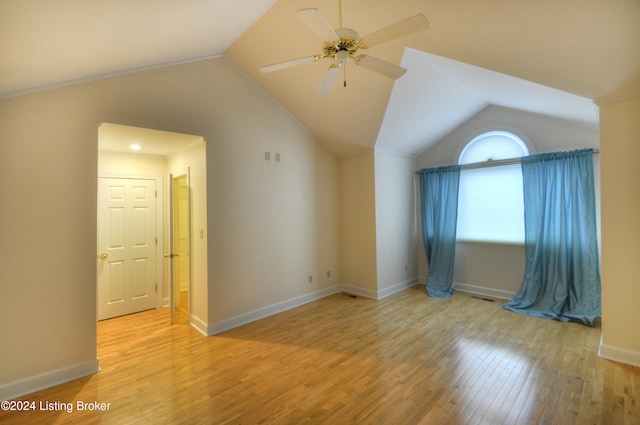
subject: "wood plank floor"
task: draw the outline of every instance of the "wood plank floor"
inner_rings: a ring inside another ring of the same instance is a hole
[[[428,298],[421,285],[379,301],[338,294],[206,339],[188,325],[168,325],[168,309],[155,310],[98,323],[101,373],[26,396],[20,400],[72,403],[74,411],[24,412],[0,412],[1,424],[256,424],[626,424],[640,424],[640,369],[602,359],[597,356],[601,329],[522,316],[499,308],[499,302],[480,301],[458,291],[451,300]],[[110,403],[108,411],[77,411],[76,401]]]

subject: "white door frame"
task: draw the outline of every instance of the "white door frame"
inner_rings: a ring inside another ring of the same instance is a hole
[[[190,167],[186,167],[175,171],[168,172],[168,208],[169,212],[168,225],[168,239],[169,253],[174,253],[173,238],[174,229],[173,224],[173,206],[175,194],[173,190],[174,178],[185,176],[187,180],[187,185],[189,189],[188,198],[189,207],[188,208],[188,218],[189,248],[188,267],[189,271],[188,294],[189,298],[188,305],[188,319],[191,323],[192,293],[192,269],[191,271],[192,262],[191,257],[193,240],[192,229],[192,213],[191,182]],[[169,259],[169,277],[168,275],[170,297],[169,302],[169,306],[171,310],[171,323],[175,323],[175,292],[174,271],[175,263],[173,259]]]
[[[163,293],[164,291],[164,281],[163,254],[164,250],[163,211],[165,207],[164,202],[163,175],[133,174],[107,173],[99,173],[98,178],[142,179],[155,180],[157,193],[156,202],[156,233],[157,237],[156,252],[156,284],[158,288],[156,293],[155,308],[163,307],[164,301]],[[98,302],[98,297],[96,293],[96,306]],[[96,275],[96,285],[98,277]],[[98,256],[99,252],[95,254]]]

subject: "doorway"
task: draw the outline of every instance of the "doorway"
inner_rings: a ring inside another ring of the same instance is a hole
[[[192,311],[193,292],[191,287],[192,269],[191,233],[194,222],[191,218],[193,213],[201,236],[195,247],[196,275],[200,281],[206,282],[206,263],[201,259],[206,259],[206,244],[203,237],[206,226],[206,156],[204,138],[198,136],[113,124],[104,122],[99,128],[98,182],[108,179],[155,180],[155,188],[150,187],[148,192],[156,195],[156,212],[137,210],[138,214],[155,217],[156,231],[134,224],[125,229],[124,225],[111,229],[116,233],[142,232],[148,239],[155,266],[148,267],[145,277],[151,276],[154,282],[146,288],[152,288],[152,293],[146,292],[145,298],[149,303],[144,308],[166,308],[168,321],[171,313],[177,311],[183,315],[176,316],[177,322],[189,322],[189,315]],[[104,252],[105,229],[100,219],[98,229],[98,307],[105,303],[104,298],[117,298],[109,295],[117,292],[99,278],[109,260],[118,260],[112,252]],[[111,274],[114,287],[123,291],[127,285],[140,285],[140,270],[133,278],[113,279],[115,272]],[[123,276],[136,268],[113,262],[120,266],[117,272]],[[114,315],[100,315],[99,320],[119,315],[132,313],[136,310],[122,310]],[[190,187],[190,171],[195,175],[196,189]],[[170,176],[169,170],[182,170]],[[175,203],[171,194],[175,187]],[[176,254],[174,258],[166,258],[172,254]],[[100,258],[101,254],[106,254],[106,258]],[[176,224],[171,220],[176,217]]]

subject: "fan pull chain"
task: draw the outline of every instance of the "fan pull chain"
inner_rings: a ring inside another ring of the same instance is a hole
[[[343,28],[342,13],[342,1],[340,0],[338,0],[339,6],[339,28]]]
[[[344,77],[343,78],[344,82],[343,80],[343,85],[346,89],[347,85],[346,76],[346,63],[343,68],[343,73]]]

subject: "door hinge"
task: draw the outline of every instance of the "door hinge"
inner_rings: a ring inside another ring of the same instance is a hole
[[[156,236],[155,240],[155,244],[157,247],[158,243],[158,239]]]
[[[155,190],[155,195],[156,199],[158,196],[158,192],[159,191]]]
[[[158,286],[159,285],[155,284],[155,292],[157,292],[158,288]]]

